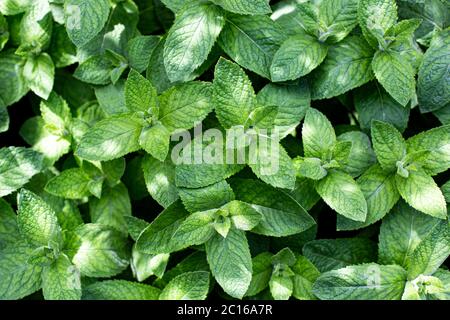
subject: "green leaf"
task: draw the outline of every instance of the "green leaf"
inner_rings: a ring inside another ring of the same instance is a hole
[[[336,137],[334,129],[329,120],[320,112],[315,109],[309,108],[306,114],[302,130],[303,147],[305,156],[310,157],[322,158],[333,146],[336,142]]]
[[[31,245],[38,246],[49,246],[53,247],[53,242],[59,243],[61,236],[61,230],[55,213],[51,207],[39,197],[35,194],[22,188],[18,196],[18,225],[21,233]]]
[[[169,254],[157,254],[155,255],[142,253],[136,249],[134,245],[132,252],[132,258],[130,262],[131,267],[134,277],[140,282],[144,281],[151,276],[155,275],[159,278],[163,277],[169,258]]]
[[[0,199],[0,251],[6,246],[14,243],[20,239],[19,229],[17,223],[17,217],[15,213],[8,202],[7,203],[4,199]]]
[[[16,53],[38,52],[47,48],[49,44],[52,32],[53,23],[49,5],[47,1],[34,1],[28,8],[21,20],[20,25],[20,45]]]
[[[348,159],[343,168],[345,171],[354,177],[359,176],[363,173],[376,162],[376,157],[374,151],[372,150],[371,143],[368,136],[362,132],[356,131],[351,131],[340,135],[337,139],[338,141],[351,142],[350,154],[348,155]]]
[[[207,241],[215,234],[213,224],[216,214],[216,210],[208,210],[210,211],[197,212],[189,215],[176,229],[169,240],[168,249],[163,251],[155,251],[155,253],[163,253],[177,251],[195,245],[201,245]]]
[[[429,154],[422,164],[422,169],[427,173],[433,176],[450,169],[450,125],[446,125],[423,132],[407,140],[408,153],[411,153],[415,151],[428,150]]]
[[[166,286],[162,291],[159,297],[160,300],[205,300],[209,290],[209,272],[201,271],[196,271],[194,272],[190,272],[184,273],[172,279]]]
[[[245,234],[243,231],[238,230],[231,228],[226,238],[216,233],[206,244],[207,259],[213,276],[226,293],[235,298],[242,298],[248,290],[252,277],[252,262],[250,252]]]
[[[136,151],[140,149],[139,142],[139,138],[142,127],[142,120],[139,118],[130,114],[123,114],[104,119],[95,124],[83,137],[76,152],[77,155],[87,160],[107,161],[121,157],[129,153]]]
[[[148,80],[142,76],[138,71],[132,70],[129,74],[125,86],[125,99],[127,108],[131,111],[138,111],[147,112],[150,110],[157,110],[157,94],[156,90]]]
[[[5,0],[0,3],[0,12],[5,15],[15,15],[23,12],[26,11],[31,4],[32,0]]]
[[[294,165],[297,171],[297,175],[303,177],[314,180],[320,180],[324,178],[327,174],[327,170],[323,168],[321,159],[316,158],[296,158]]]
[[[47,53],[43,53],[36,57],[29,57],[26,62],[24,66],[23,72],[23,76],[30,89],[37,95],[43,99],[47,100],[53,88],[55,73],[55,68],[52,59]]]
[[[441,191],[432,178],[426,174],[420,171],[411,171],[408,178],[403,178],[396,174],[396,185],[400,194],[405,201],[414,208],[422,212],[437,218],[446,219],[447,217],[447,211],[445,199]]]
[[[433,39],[429,49],[425,53],[419,72],[418,77],[417,91],[420,108],[422,112],[428,112],[440,109],[450,103],[450,94],[448,88],[450,87],[449,74],[448,68],[446,68],[449,58],[450,31],[446,30]]]
[[[283,138],[293,131],[298,125],[304,116],[308,107],[310,106],[310,97],[309,88],[306,81],[299,81],[299,83],[287,84],[276,84],[272,83],[268,84],[258,93],[257,98],[260,105],[271,106],[278,106],[278,112],[273,124],[277,129],[281,140]]]
[[[128,58],[130,67],[136,70],[141,73],[145,71],[148,67],[150,58],[156,47],[160,41],[160,37],[156,36],[137,36],[128,42],[128,46],[127,44]]]
[[[338,269],[356,264],[372,262],[376,261],[377,255],[376,244],[370,240],[365,238],[341,238],[337,239],[324,239],[316,240],[306,243],[303,248],[303,255],[311,261],[320,272],[326,272],[332,270]]]
[[[215,111],[220,122],[223,127],[228,128],[239,125],[244,125],[251,113],[256,107],[256,97],[251,82],[243,70],[236,64],[221,57],[215,68],[213,92],[213,98],[215,106]]]
[[[319,299],[326,300],[400,300],[405,286],[406,278],[406,273],[400,266],[392,265],[362,264],[364,265],[352,266],[327,272],[319,276],[313,287],[313,292]]]
[[[145,151],[160,161],[164,161],[169,153],[170,133],[165,126],[160,124],[156,124],[156,125],[148,127],[143,128],[139,139],[139,143]]]
[[[445,183],[445,184],[441,186],[441,190],[445,198],[447,203],[449,203],[450,201],[450,180]]]
[[[411,99],[415,90],[415,71],[409,62],[398,54],[397,52],[391,51],[378,51],[375,55],[372,64],[373,70],[377,79],[388,93],[399,103],[404,107]]]
[[[106,86],[100,87],[95,88],[95,96],[103,112],[107,115],[112,115],[130,112],[126,105],[125,94],[125,81],[119,81],[115,84],[110,84]]]
[[[268,285],[272,272],[272,267],[271,260],[272,254],[266,252],[262,252],[264,253],[259,254],[252,259],[252,267],[253,271],[252,278],[251,282],[245,296],[254,296],[264,290]]]
[[[63,254],[49,266],[44,269],[42,275],[42,285],[43,295],[46,300],[81,300],[81,285],[79,272],[66,255]]]
[[[293,292],[294,282],[293,284],[293,279],[290,277],[281,276],[277,275],[274,273],[271,277],[269,283],[270,290],[271,294],[275,300],[288,300],[291,296]]]
[[[269,4],[269,0],[212,0],[212,2],[222,7],[226,10],[234,13],[246,15],[262,15],[267,14],[272,12]]]
[[[10,121],[9,115],[7,109],[5,108],[0,107],[0,133],[2,133],[8,131],[9,127]]]
[[[92,223],[96,223],[112,227],[126,235],[128,232],[125,219],[126,216],[131,216],[131,204],[127,188],[121,183],[112,188],[108,188],[102,192],[102,195],[100,199],[93,198],[89,203],[89,208],[91,220]]]
[[[188,215],[188,213],[184,208],[180,201],[173,203],[162,212],[140,235],[136,243],[136,248],[141,252],[150,254],[157,253],[171,253],[171,240],[174,234]]]
[[[388,174],[377,164],[368,169],[357,181],[358,184],[367,202],[367,216],[364,222],[359,222],[340,216],[337,219],[337,230],[352,230],[361,228],[370,225],[383,218],[392,208],[396,204],[400,197],[395,182],[395,173]]]
[[[53,195],[69,199],[82,199],[82,198],[90,195],[89,188],[89,184],[91,180],[89,176],[80,168],[74,168],[72,169],[64,170],[61,174],[51,179],[45,186],[45,190]]]
[[[113,70],[113,66],[110,60],[103,55],[95,55],[90,57],[85,61],[80,64],[75,71],[73,75],[77,79],[90,84],[99,85],[108,85],[111,81],[111,74]]]
[[[105,25],[109,17],[110,5],[108,0],[67,0],[64,7],[65,23],[69,37],[76,46],[80,47],[88,43],[97,35],[98,35]]]
[[[88,277],[110,277],[118,274],[127,268],[129,261],[129,250],[127,240],[121,233],[107,226],[92,223],[83,225],[76,229],[76,240],[72,241],[76,243],[76,247],[70,250],[73,255],[72,261],[76,267],[80,270],[81,274]]]
[[[402,106],[397,102],[377,83],[372,83],[355,90],[354,95],[354,101],[356,110],[358,114],[358,120],[362,129],[367,132],[370,130],[372,121],[376,120],[391,124],[397,128],[402,133],[406,128],[409,120],[410,108]]]
[[[227,21],[219,37],[218,42],[227,55],[233,60],[243,67],[252,71],[266,78],[270,79],[270,67],[274,54],[285,39],[283,31],[278,25],[267,16],[263,15],[249,16],[245,16],[230,14],[227,17]]]
[[[23,75],[23,69],[25,62],[24,58],[14,54],[14,52],[9,50],[4,52],[0,52],[0,107],[6,107],[20,100],[28,91],[27,81]]]
[[[282,146],[278,144],[278,141],[270,137],[269,138],[259,135],[258,140],[258,146],[255,151],[254,155],[250,154],[250,157],[255,159],[249,161],[249,166],[258,178],[268,184],[278,188],[290,189],[294,189],[295,185],[295,170],[291,159]]]
[[[293,289],[292,296],[300,300],[314,300],[317,298],[312,294],[313,285],[317,278],[319,277],[320,273],[314,265],[306,258],[302,256],[299,256],[294,264],[291,268],[294,273],[293,284],[294,284]]]
[[[363,33],[363,34],[372,47],[377,48],[380,37],[383,37],[387,30],[393,26],[397,21],[397,5],[395,0],[360,0],[358,8],[358,16],[359,24]]]
[[[316,184],[316,190],[318,193],[329,206],[338,213],[350,219],[357,221],[365,221],[367,214],[367,204],[363,194],[360,188],[350,175],[347,174],[340,171],[330,171],[327,176]]]
[[[224,25],[225,20],[221,9],[209,3],[193,3],[193,5],[185,6],[177,15],[174,23],[168,33],[164,48],[164,63],[168,77],[172,82],[190,80],[190,75],[205,61]]]
[[[276,189],[257,180],[245,179],[234,179],[229,182],[236,195],[236,199],[249,204],[258,212],[262,215],[261,221],[256,227],[252,229],[252,232],[259,234],[268,236],[281,237],[297,234],[307,230],[315,224],[314,220],[298,202],[290,195],[282,190]]]
[[[431,275],[443,264],[450,254],[450,227],[448,221],[440,221],[428,234],[417,246],[413,253],[409,257],[408,279],[413,279],[422,274],[425,275]]]
[[[171,133],[178,129],[183,129],[187,130],[193,128],[197,123],[202,121],[212,110],[213,106],[211,102],[212,94],[212,85],[207,82],[189,82],[169,89],[162,94],[159,98],[160,103],[159,120],[167,129]]]
[[[65,28],[61,25],[54,25],[53,29],[52,40],[50,44],[49,53],[54,63],[56,68],[61,68],[69,66],[74,64],[78,62],[78,56],[77,58],[76,48],[70,40],[67,33]]]
[[[157,300],[161,291],[154,287],[148,285],[122,280],[105,280],[107,281],[96,282],[84,288],[83,289],[83,294],[82,299],[85,300]]]
[[[313,37],[305,34],[306,35],[295,35],[288,38],[281,46],[279,50],[275,54],[270,69],[272,81],[279,81],[294,80],[303,76],[309,73],[322,63],[326,56],[328,51],[328,48]]]
[[[222,209],[228,212],[233,225],[237,229],[246,231],[251,230],[257,226],[261,220],[262,216],[252,205],[239,201],[231,201],[226,205]]]
[[[373,51],[361,37],[355,36],[350,36],[337,44],[329,48],[327,57],[321,65],[310,74],[312,83],[311,90],[312,100],[322,99],[326,99],[340,95],[350,90],[360,86],[368,82],[373,79],[373,74],[371,64],[373,56]]]
[[[383,169],[391,171],[395,170],[397,167],[397,162],[402,160],[406,155],[406,143],[401,134],[393,125],[379,121],[372,121],[372,128],[371,132],[374,150],[376,154],[378,161]]]
[[[353,29],[358,23],[357,9],[359,0],[331,0],[327,1],[324,1],[319,4],[319,22],[325,30],[319,34],[320,39],[326,40],[330,40],[333,42],[338,42],[345,38]]]
[[[0,276],[2,280],[0,283],[0,298],[3,300],[7,300],[20,299],[33,293],[40,289],[41,285],[41,276],[42,268],[28,263],[28,260],[34,250],[23,241],[19,241],[0,250]]]
[[[439,222],[439,220],[419,212],[415,210],[401,201],[383,221],[380,229],[379,240],[379,262],[383,264],[396,264],[408,269],[410,262],[410,257],[419,244],[421,243]]]
[[[0,196],[3,197],[17,190],[25,184],[35,175],[43,169],[43,155],[30,149],[19,147],[0,148]]]
[[[167,159],[165,162],[161,162],[156,159],[146,155],[143,160],[142,165],[146,187],[151,196],[161,205],[166,208],[179,198],[178,190],[175,184],[175,167],[171,160]]]
[[[190,212],[206,211],[206,210],[218,208],[226,204],[234,199],[234,195],[233,191],[230,186],[226,181],[222,181],[206,187],[195,189],[180,188],[179,191],[182,202],[186,209]]]
[[[71,112],[69,107],[67,103],[62,97],[57,94],[52,92],[49,97],[48,101],[41,101],[40,106],[41,115],[43,119],[49,130],[59,134],[62,136],[67,135],[67,132],[65,132],[70,126],[72,119]]]

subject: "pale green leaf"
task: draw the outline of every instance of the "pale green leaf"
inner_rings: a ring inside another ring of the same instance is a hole
[[[224,8],[225,10],[239,14],[248,15],[262,15],[266,14],[271,13],[271,9],[269,4],[269,0],[212,0],[212,2]]]
[[[351,131],[340,135],[337,138],[338,141],[346,141],[351,142],[351,146],[350,153],[348,159],[343,168],[345,171],[354,177],[360,176],[363,173],[376,162],[376,157],[371,145],[369,138],[366,134],[358,131]]]
[[[69,199],[82,199],[82,198],[90,195],[89,188],[90,177],[80,168],[73,168],[71,169],[65,170],[59,175],[51,179],[45,186],[45,190],[50,193],[57,196]]]
[[[81,300],[81,290],[80,273],[65,254],[62,254],[50,265],[44,268],[42,275],[42,289],[45,300]]]
[[[96,282],[84,288],[82,299],[85,300],[157,300],[160,294],[160,290],[154,287],[148,285],[122,280],[105,280],[107,281]]]
[[[152,85],[149,80],[143,77],[138,71],[132,70],[129,74],[127,80],[125,84],[125,100],[127,108],[131,111],[138,111],[147,112],[150,110],[157,110],[157,94],[156,90]]]
[[[252,268],[253,270],[252,279],[248,289],[245,295],[248,296],[254,296],[262,291],[268,286],[269,282],[272,272],[272,268],[271,260],[272,254],[267,252],[263,252],[252,259]]]
[[[300,300],[314,300],[317,298],[312,294],[313,285],[320,273],[317,269],[308,259],[303,256],[298,256],[298,257],[295,263],[291,268],[294,273],[293,282],[294,285],[293,288],[292,296]]]
[[[353,29],[358,23],[358,16],[357,12],[359,0],[329,0],[320,2],[319,7],[319,23],[323,24],[325,30],[318,36],[323,40],[328,40],[332,42],[338,42],[345,38]]]
[[[336,142],[336,137],[334,129],[329,120],[320,112],[315,109],[311,108],[307,110],[302,130],[303,147],[305,156],[310,157],[322,158],[333,146]]]
[[[144,127],[142,131],[139,139],[139,143],[144,150],[155,158],[161,161],[165,160],[169,152],[170,137],[170,133],[164,125],[160,124],[158,124],[148,127]]]
[[[373,121],[372,124],[371,132],[374,150],[378,161],[383,169],[390,171],[396,170],[397,166],[397,162],[402,160],[406,155],[406,143],[401,134],[393,125],[379,121]]]
[[[127,46],[129,65],[133,68],[140,72],[145,71],[148,67],[150,58],[153,52],[160,41],[160,37],[156,36],[138,36],[129,41]]]
[[[209,273],[204,271],[196,271],[194,272],[190,272],[184,273],[172,279],[165,287],[162,291],[159,297],[160,300],[205,300],[208,293],[209,287]]]
[[[43,53],[36,57],[29,57],[26,62],[24,66],[23,72],[23,76],[30,89],[37,95],[43,99],[47,100],[53,88],[55,73],[55,68],[52,59],[47,53]]]
[[[23,69],[25,62],[24,58],[14,54],[14,51],[8,50],[4,52],[0,52],[0,107],[6,107],[18,101],[27,93],[28,89],[27,83],[23,74]]]
[[[235,199],[233,191],[229,185],[226,181],[222,181],[217,183],[210,185],[206,187],[194,189],[180,188],[179,191],[180,197],[186,209],[191,212],[203,211],[220,207]]]

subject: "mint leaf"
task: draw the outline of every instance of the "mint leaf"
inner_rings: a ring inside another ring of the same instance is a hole
[[[359,176],[363,173],[372,165],[376,162],[375,152],[372,149],[371,143],[368,136],[362,132],[356,131],[350,131],[352,132],[347,132],[337,137],[337,141],[346,141],[351,142],[351,148],[346,162],[343,169],[347,172],[354,177]]]
[[[63,254],[49,266],[44,269],[42,275],[42,287],[44,298],[47,300],[81,300],[81,288],[80,275],[78,271],[66,255]]]
[[[252,270],[253,268],[252,278],[251,282],[245,296],[254,296],[264,290],[268,286],[269,282],[272,272],[272,266],[271,261],[272,253],[264,252],[259,254],[252,259]]]
[[[17,223],[17,217],[15,213],[11,207],[9,203],[2,199],[0,201],[0,250],[7,246],[7,245],[15,243],[20,237],[19,231]]]
[[[144,150],[154,157],[160,161],[164,161],[167,156],[169,152],[170,137],[170,133],[166,127],[160,124],[155,125],[150,127],[145,127],[142,131],[139,139],[139,143]]]
[[[31,245],[36,246],[48,246],[53,247],[55,243],[59,243],[61,236],[61,230],[55,213],[51,207],[39,197],[35,194],[22,188],[18,196],[18,224],[20,232]]]
[[[76,46],[80,47],[86,44],[94,38],[102,29],[106,23],[109,15],[110,5],[107,0],[91,1],[93,0],[68,0],[65,4],[64,9],[65,23],[69,37]]]
[[[349,300],[393,300],[401,298],[405,286],[406,278],[406,273],[400,266],[392,265],[362,264],[364,265],[352,266],[327,272],[319,276],[313,287],[313,293],[320,299]]]
[[[316,267],[306,258],[300,255],[292,267],[292,271],[294,272],[293,285],[293,289],[292,296],[300,300],[315,300],[316,298],[312,292],[313,286],[320,274]]]
[[[374,262],[377,256],[376,251],[376,245],[371,240],[363,238],[345,238],[343,239],[326,239],[314,240],[305,244],[303,248],[303,255],[310,260],[313,265],[321,272],[326,272],[331,270],[338,269],[360,263]]]
[[[140,149],[139,142],[139,138],[142,127],[142,120],[135,116],[128,114],[123,114],[104,119],[95,124],[82,138],[76,152],[77,155],[87,160],[95,160],[106,161],[118,158],[129,153]]]
[[[325,31],[321,32],[319,39],[330,40],[334,42],[338,42],[345,38],[353,29],[358,23],[358,17],[357,12],[358,4],[358,0],[332,0],[330,1],[325,1],[320,3],[319,8],[319,23],[323,24]]]
[[[0,81],[0,107],[6,107],[18,101],[27,93],[28,89],[27,81],[23,75],[23,67],[25,62],[24,58],[16,55],[13,51],[9,50],[4,52],[0,52],[0,79],[3,81]]]
[[[45,190],[50,193],[57,196],[62,197],[69,199],[82,199],[82,198],[90,195],[89,186],[91,179],[82,169],[78,168],[74,168],[72,169],[64,170],[61,174],[53,178],[49,181],[45,187]]]
[[[23,72],[23,76],[30,89],[37,95],[43,99],[47,100],[53,88],[55,73],[55,68],[52,59],[47,53],[43,53],[36,57],[32,57],[28,58],[24,66]]]
[[[226,181],[222,181],[206,187],[195,189],[180,188],[179,191],[181,199],[185,208],[190,212],[205,211],[211,209],[218,208],[226,204],[234,199],[234,195],[233,191],[229,185]]]
[[[96,282],[83,289],[83,294],[82,299],[85,300],[155,300],[159,298],[160,290],[154,287],[148,285],[122,280],[105,280],[107,281]]]
[[[193,5],[184,7],[178,14],[173,25],[169,31],[164,47],[164,63],[168,77],[172,82],[189,80],[191,73],[205,61],[224,25],[225,20],[221,10],[217,7],[211,4],[205,3],[194,3]]]
[[[302,130],[303,146],[305,156],[310,157],[322,158],[325,154],[336,142],[336,137],[334,129],[328,119],[320,112],[312,108],[309,108],[306,114]]]
[[[131,111],[138,111],[147,112],[150,110],[157,110],[157,94],[156,90],[151,83],[136,71],[132,70],[129,74],[125,86],[125,99],[127,108]]]
[[[373,70],[377,79],[388,93],[399,103],[404,107],[410,101],[414,93],[415,87],[415,72],[409,62],[402,57],[397,52],[391,51],[381,52],[383,51],[378,51],[375,55],[372,64]]]
[[[408,269],[410,262],[410,257],[419,244],[427,237],[430,232],[439,222],[439,220],[419,212],[410,207],[401,201],[383,221],[381,226],[379,238],[379,262],[385,264],[397,264]]]
[[[248,290],[252,277],[252,262],[247,240],[243,231],[237,230],[231,228],[226,238],[216,233],[206,244],[206,250],[208,262],[214,277],[221,287],[231,296],[237,298],[242,298]]]
[[[150,57],[161,39],[157,36],[137,36],[130,40],[127,45],[128,57],[129,63],[131,67],[141,73],[147,69],[149,64]]]
[[[447,218],[447,210],[444,197],[441,191],[432,178],[426,174],[420,171],[410,172],[408,179],[396,175],[395,179],[398,191],[404,200],[414,208],[422,212],[438,218],[445,219]]]
[[[350,36],[337,44],[329,48],[327,57],[321,65],[310,75],[312,83],[311,90],[312,100],[325,99],[337,96],[362,85],[370,81],[373,77],[371,65],[373,55],[373,51],[361,37],[355,36]]]
[[[406,145],[405,141],[400,133],[392,125],[378,121],[372,121],[372,138],[374,150],[377,156],[377,158],[382,168],[386,170],[394,170],[397,166],[397,162],[402,160],[406,155]]]
[[[81,274],[90,277],[111,277],[125,270],[129,263],[128,259],[129,257],[128,246],[126,238],[119,232],[110,227],[97,224],[85,224],[75,230],[76,236],[74,243],[76,247],[70,248],[70,252],[73,257],[72,261],[79,270]]]
[[[220,45],[227,55],[243,67],[252,71],[266,78],[270,79],[270,67],[274,54],[285,39],[282,29],[268,17],[263,15],[247,16],[228,14],[226,19],[226,23],[218,39]]]
[[[322,63],[326,56],[328,51],[327,47],[316,39],[308,35],[296,35],[290,37],[282,44],[280,48],[275,54],[270,69],[272,81],[279,81],[294,80],[306,75]]]
[[[160,300],[203,300],[206,298],[209,288],[209,273],[204,271],[197,271],[195,272],[190,272],[184,273],[172,279],[165,287],[162,291],[159,297]]]
[[[165,162],[161,162],[147,155],[144,158],[142,162],[142,168],[147,189],[151,196],[161,205],[166,208],[179,198],[178,190],[175,184],[175,167],[169,158]]]
[[[17,190],[30,180],[33,176],[40,172],[43,168],[43,156],[39,153],[30,149],[19,147],[0,148],[0,151],[0,175],[0,196],[5,196]]]
[[[316,191],[329,206],[338,213],[352,220],[359,221],[365,221],[367,214],[367,204],[363,194],[360,188],[350,175],[347,174],[340,171],[330,171],[327,176],[316,184]]]
[[[232,12],[240,14],[257,15],[261,15],[271,13],[271,9],[269,4],[269,0],[220,0],[222,1],[216,0],[212,0],[212,2],[222,7],[226,10]]]

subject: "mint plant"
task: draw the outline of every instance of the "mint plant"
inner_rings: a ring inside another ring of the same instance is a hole
[[[450,198],[450,92],[449,75],[450,30],[449,3],[441,0],[187,0],[1,0],[0,11],[0,299],[97,300],[297,299],[302,300],[376,299],[402,300],[450,300],[450,226],[447,215]]]

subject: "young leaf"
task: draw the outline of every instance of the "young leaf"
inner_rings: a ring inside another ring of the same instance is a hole
[[[90,84],[99,85],[108,85],[111,81],[111,74],[114,68],[110,60],[106,56],[102,55],[95,55],[90,57],[85,61],[80,64],[77,68],[74,73],[74,77],[82,81]]]
[[[55,68],[53,62],[51,58],[48,54],[44,53],[36,57],[32,57],[28,58],[24,66],[23,72],[23,76],[29,87],[34,93],[43,99],[47,100],[53,88],[55,73]]]
[[[291,268],[294,273],[293,284],[294,284],[293,289],[292,296],[300,300],[313,300],[317,299],[312,292],[313,286],[320,274],[316,267],[306,258],[302,256],[299,256],[294,264]]]
[[[160,41],[160,37],[156,36],[137,36],[130,40],[127,45],[128,57],[130,67],[136,70],[140,73],[144,72],[148,67],[150,58],[153,52]]]
[[[52,242],[59,243],[61,236],[61,230],[55,213],[51,207],[41,198],[29,191],[22,189],[18,196],[18,224],[20,232],[31,245],[36,246],[53,246]]]
[[[291,277],[277,275],[274,273],[271,277],[269,283],[270,291],[272,295],[275,300],[288,300],[292,294],[294,285],[293,280]]]
[[[320,112],[312,108],[309,108],[306,114],[302,130],[303,145],[305,156],[310,157],[322,158],[332,147],[336,142],[336,137],[334,129],[328,119]]]
[[[107,281],[96,282],[83,289],[83,294],[82,299],[85,300],[157,300],[160,294],[160,290],[154,287],[148,285],[122,280],[105,280]]]
[[[396,175],[396,185],[399,192],[403,199],[414,208],[422,212],[438,218],[445,219],[447,218],[447,211],[445,199],[441,191],[432,178],[426,174],[420,171],[410,172],[409,177],[405,178]]]
[[[204,271],[196,271],[194,272],[190,272],[184,273],[172,279],[162,291],[159,297],[160,300],[205,300],[208,293],[209,287],[209,273]]]
[[[303,248],[303,255],[310,260],[313,265],[321,272],[326,272],[332,270],[338,269],[356,264],[374,262],[377,256],[376,245],[371,240],[363,238],[344,238],[340,239],[326,239],[314,240],[305,244]]]
[[[398,266],[394,265],[363,264],[356,266],[351,266],[341,269],[330,271],[323,274],[318,278],[313,287],[313,293],[320,299],[326,300],[330,299],[335,300],[397,300],[401,298],[406,282],[406,273],[404,269]]]
[[[328,205],[338,213],[350,219],[357,221],[365,221],[367,214],[367,204],[363,194],[360,188],[350,175],[347,174],[340,171],[330,171],[327,176],[316,184],[316,190],[318,193]]]
[[[150,110],[157,110],[157,94],[156,90],[151,83],[136,71],[132,70],[129,74],[125,86],[125,100],[127,108],[131,111],[136,111],[147,112]]]
[[[378,161],[383,169],[391,171],[395,170],[397,167],[397,162],[402,160],[406,155],[406,144],[401,134],[392,125],[378,121],[372,121],[372,138],[374,150],[377,156]]]
[[[377,79],[388,93],[399,103],[404,107],[411,99],[415,90],[415,71],[408,61],[402,57],[401,57],[399,53],[392,51],[378,51],[375,55],[372,64],[373,70]]]
[[[350,131],[352,132],[347,132],[337,137],[338,142],[343,141],[351,143],[351,148],[348,157],[347,161],[344,166],[343,169],[347,172],[354,177],[360,176],[363,173],[376,162],[375,152],[372,149],[370,141],[368,136],[362,132],[356,131]]]
[[[206,244],[206,250],[208,262],[213,276],[226,293],[235,298],[242,298],[248,290],[252,277],[252,262],[250,252],[245,234],[243,231],[238,230],[231,228],[226,238],[216,233]]]
[[[222,181],[206,187],[195,189],[180,188],[179,193],[184,206],[190,212],[206,211],[206,210],[218,208],[226,204],[234,199],[234,195],[233,191],[230,186],[226,181]]]
[[[47,300],[81,300],[81,288],[80,275],[78,271],[65,254],[63,254],[49,266],[44,269],[42,275],[42,287],[44,298]]]
[[[340,95],[350,90],[360,86],[368,82],[373,79],[373,74],[371,66],[373,55],[373,51],[367,43],[361,37],[355,36],[350,36],[337,44],[329,48],[327,57],[321,65],[310,74],[312,83],[311,90],[312,100],[322,99],[326,99]]]
[[[191,74],[205,61],[225,23],[225,20],[221,9],[209,3],[195,3],[192,5],[186,6],[178,13],[174,23],[169,32],[164,47],[164,63],[168,77],[172,82],[189,80]]]
[[[264,290],[268,286],[269,282],[272,272],[273,267],[271,261],[272,254],[267,252],[263,252],[252,259],[252,267],[253,271],[252,278],[251,282],[245,296],[254,296]]]
[[[139,138],[141,131],[143,121],[139,118],[130,114],[124,114],[107,118],[97,123],[83,136],[76,152],[77,155],[87,160],[94,160],[107,161],[121,157],[129,153],[140,149],[139,142]]]
[[[86,44],[94,38],[103,28],[107,21],[109,15],[110,7],[109,1],[105,0],[69,0],[65,2],[64,10],[65,18],[65,23],[69,37],[76,46],[80,47]]]
[[[255,208],[248,204],[240,201],[231,201],[226,205],[222,208],[229,213],[233,226],[238,229],[246,231],[251,230],[257,226],[261,220],[261,215]]]
[[[358,23],[358,19],[357,10],[359,0],[330,0],[321,2],[319,6],[319,23],[323,24],[325,31],[320,34],[319,38],[325,40],[330,40],[333,42],[338,42],[345,38],[353,29]]]
[[[167,156],[169,151],[170,137],[170,133],[164,125],[161,124],[157,124],[152,126],[143,128],[139,139],[139,143],[144,150],[155,158],[160,161],[164,161]]]
[[[279,81],[294,80],[303,76],[309,73],[322,63],[326,56],[328,51],[328,48],[313,37],[305,34],[290,36],[281,46],[279,50],[275,54],[270,69],[272,81],[278,82]]]
[[[228,60],[221,58],[215,68],[213,92],[213,98],[215,106],[215,110],[218,118],[223,127],[228,128],[239,125],[244,125],[250,114],[256,107],[256,97],[250,81],[244,71],[236,64]]]
[[[35,175],[43,169],[43,155],[33,150],[20,147],[0,148],[0,196],[3,197],[17,190],[25,184]]]

